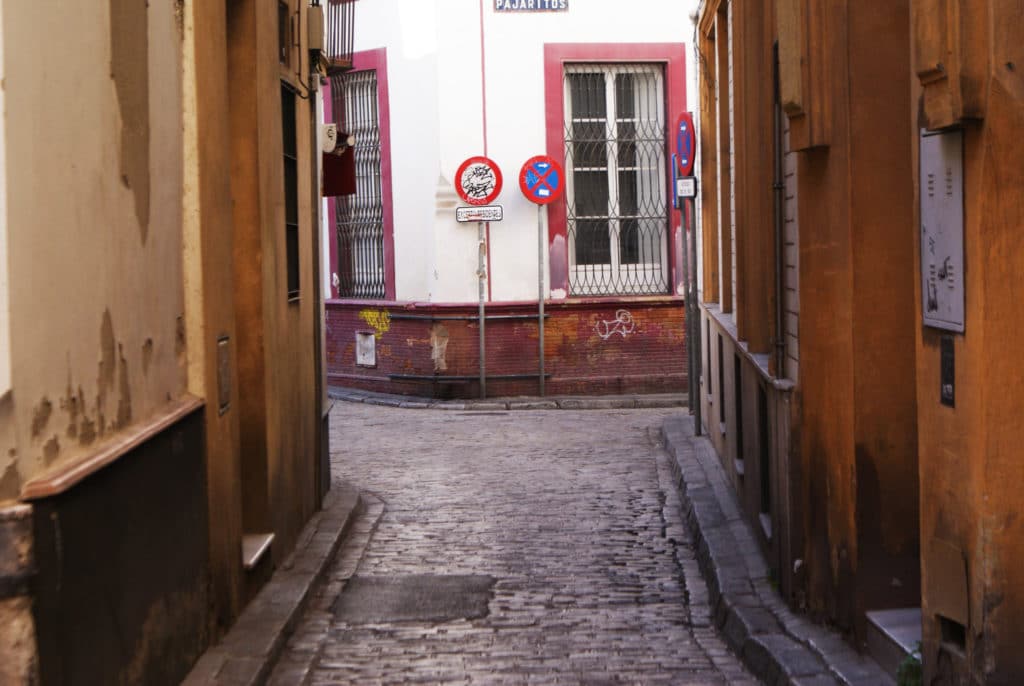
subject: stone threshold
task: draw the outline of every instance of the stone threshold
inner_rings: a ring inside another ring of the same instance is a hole
[[[293,551],[248,605],[225,636],[203,654],[182,683],[188,686],[211,684],[237,686],[256,686],[266,683],[277,660],[312,595],[311,591],[323,577],[335,555],[364,507],[362,499],[354,486],[336,481],[324,500],[323,508],[313,516],[303,529]]]

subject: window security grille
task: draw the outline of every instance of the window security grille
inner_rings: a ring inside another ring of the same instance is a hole
[[[298,162],[297,151],[295,93],[290,86],[282,83],[281,87],[284,185],[286,264],[287,298],[291,301],[297,300],[300,294],[299,216],[298,197]]]
[[[573,295],[630,295],[668,293],[667,239],[669,218],[666,184],[664,90],[662,69],[659,65],[566,64],[564,81],[567,226],[570,245],[570,289]]]
[[[385,298],[383,213],[381,179],[381,162],[377,80],[375,71],[367,70],[336,75],[331,78],[333,112],[340,131],[355,136],[356,194],[349,196],[337,196],[335,221],[338,247],[338,296],[345,298]]]

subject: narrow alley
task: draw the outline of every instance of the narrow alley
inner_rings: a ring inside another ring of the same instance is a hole
[[[757,684],[716,635],[690,538],[682,525],[678,496],[668,484],[667,457],[657,443],[662,420],[680,409],[486,412],[404,409],[338,402],[331,412],[332,473],[357,485],[370,504],[356,528],[376,524],[367,546],[345,545],[292,637],[270,681],[275,684],[392,682]]]

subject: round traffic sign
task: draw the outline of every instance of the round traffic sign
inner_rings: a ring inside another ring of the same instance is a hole
[[[521,190],[528,200],[537,204],[547,204],[556,200],[561,196],[564,189],[564,174],[561,166],[553,157],[541,155],[533,157],[526,161],[521,170],[519,180]]]
[[[680,115],[676,125],[676,150],[680,166],[680,177],[692,176],[695,154],[695,135],[692,113],[685,112]]]
[[[456,189],[460,197],[467,203],[473,205],[487,205],[499,195],[502,187],[502,176],[499,168],[496,163],[486,157],[480,156],[475,156],[469,158],[462,163],[456,172],[455,183]]]

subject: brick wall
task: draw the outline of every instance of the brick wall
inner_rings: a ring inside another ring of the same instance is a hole
[[[401,304],[372,301],[334,301],[327,301],[326,324],[328,378],[330,385],[401,394],[440,397],[479,397],[479,334],[476,305]],[[683,302],[681,298],[663,297],[622,300],[593,300],[546,304],[545,353],[546,391],[548,395],[683,392],[687,384]],[[504,304],[488,304],[487,317],[506,317],[486,321],[487,396],[537,395],[538,391],[538,332],[536,303]],[[356,365],[356,334],[373,339],[376,366]],[[441,380],[400,378],[404,376],[437,377]],[[526,378],[501,379],[501,375],[521,375]]]

